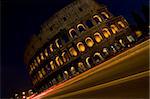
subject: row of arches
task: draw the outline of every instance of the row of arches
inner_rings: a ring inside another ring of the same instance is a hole
[[[84,41],[83,41],[78,42],[76,45],[76,48],[75,48],[73,47],[70,48],[69,51],[72,56],[77,56],[78,54],[78,52],[79,51],[79,52],[83,52],[87,49],[86,48],[86,46],[88,47],[90,48],[94,46],[95,43],[100,43],[103,39],[103,38],[99,32],[95,32],[97,33],[94,33],[93,37],[95,38],[93,40],[90,36],[86,37]],[[103,34],[108,37],[110,37],[108,36],[112,34],[107,33]],[[77,47],[78,50],[78,51],[76,50]],[[84,42],[86,43],[84,45]],[[87,45],[85,46],[85,45],[86,44]]]
[[[93,61],[90,56],[85,59],[85,63],[81,61],[77,62],[78,63],[74,66],[72,66],[66,70],[62,71],[62,74],[58,74],[55,78],[51,79],[50,83],[51,81],[52,84],[50,85],[54,85],[61,82],[62,81],[67,80],[85,71],[91,68],[92,68],[93,64]],[[96,62],[99,63],[99,62],[104,60],[104,59],[100,53],[99,52],[95,52],[95,54],[93,55]]]
[[[94,33],[94,39],[93,39],[90,37],[86,37],[84,42],[86,43],[84,44],[82,41],[81,41],[76,44],[78,45],[76,45],[79,52],[84,52],[86,50],[86,46],[85,45],[86,44],[89,48],[94,46],[95,42],[98,43],[100,43],[104,38],[108,38],[112,35],[107,28],[103,28],[103,35],[102,35],[98,32]],[[34,63],[32,63],[30,67],[32,72],[33,71],[37,65],[42,63],[40,62],[46,59],[46,57],[48,57],[50,53],[49,54],[47,49],[45,49],[44,52],[46,54],[40,53],[40,56],[37,56],[35,61],[34,59]],[[73,56],[77,56],[78,54],[78,53],[74,47],[71,47],[69,50],[70,54]],[[57,56],[55,60],[58,66],[62,65],[63,63],[63,61],[62,63],[60,57]],[[66,52],[63,52],[61,56],[62,57],[64,62],[66,62],[66,59],[63,57],[67,57],[67,60],[69,60],[68,56],[69,55],[65,56]],[[114,33],[118,32],[118,27],[117,29],[114,25],[110,25],[114,28]],[[49,51],[53,51],[52,44],[50,44]],[[56,39],[56,43],[58,40],[59,39]],[[54,65],[53,67],[55,67]]]
[[[110,27],[108,28],[104,28],[103,27],[102,32],[107,39],[109,35],[111,35],[111,33],[110,33],[111,31],[114,35],[115,33],[116,35],[117,31],[118,33],[121,28],[125,28],[126,27],[124,23],[125,22],[119,21],[118,20],[117,25],[115,24],[110,25]],[[72,27],[69,31],[69,34],[71,38],[77,38],[78,36],[78,32],[73,28]],[[81,32],[86,30],[85,26],[82,24],[78,24],[77,27],[77,29]],[[107,34],[106,35],[106,33],[107,33]]]
[[[101,34],[97,32],[95,33],[94,34],[94,40],[90,37],[86,37],[85,39],[85,44],[83,42],[78,42],[76,45],[77,48],[71,47],[68,52],[67,50],[63,52],[62,52],[61,56],[56,56],[54,60],[52,61],[50,61],[49,65],[51,66],[51,70],[55,70],[57,67],[62,65],[68,61],[70,60],[71,56],[75,57],[78,56],[79,53],[77,52],[82,52],[81,53],[85,51],[86,50],[86,46],[85,45],[86,44],[88,47],[91,47],[96,43],[94,42],[98,43],[102,41],[103,39],[104,38],[100,35]],[[133,42],[136,40],[130,35],[126,37],[129,42]],[[31,71],[32,71],[36,68],[37,64],[36,62],[34,59],[35,64],[32,64],[32,67],[30,64]],[[125,47],[126,46],[121,38],[118,42],[122,45],[121,46]],[[116,43],[113,47],[112,45],[110,46],[114,53],[115,51],[116,53],[116,50],[114,46],[118,47]],[[104,53],[108,54],[107,48],[106,50],[104,47],[103,52],[106,52]],[[37,62],[40,62],[40,60],[38,56],[37,59],[38,61]],[[42,53],[41,55],[43,55]],[[78,51],[77,50],[78,48]]]
[[[29,67],[30,67],[30,73],[37,67],[42,64],[42,62],[48,58],[50,54],[50,53],[55,52],[53,51],[57,48],[61,48],[62,47],[62,43],[60,39],[56,38],[58,39],[54,40],[54,43],[52,43],[47,47],[49,48],[46,48],[39,53],[40,54],[36,56],[31,63]]]
[[[46,59],[50,54],[52,52],[56,49],[54,48],[61,48],[62,46],[62,44],[61,40],[57,38],[54,43],[51,43],[48,48],[47,50],[47,48],[38,55],[30,65],[29,68],[30,66],[30,73],[34,70],[36,66],[40,65],[42,61],[46,60]],[[111,24],[113,25],[110,25],[111,31],[107,28],[103,28],[102,31],[102,36],[100,33],[96,33],[94,34],[96,42],[100,42],[103,38],[108,38],[113,34],[117,34],[115,33],[119,32],[119,26],[118,28],[115,24]],[[75,30],[75,28],[74,30],[73,28],[69,30],[69,35],[70,33],[71,38],[74,38],[78,36]],[[94,44],[94,43],[90,37],[88,38],[86,38],[86,40],[88,47],[92,47]],[[81,49],[78,49],[82,52],[86,51],[85,50],[85,48],[82,43],[81,41],[78,45],[80,47],[77,47]],[[124,25],[122,21],[118,21],[118,24],[123,28],[125,28],[125,23]],[[74,56],[78,55],[77,54],[73,49],[74,48],[70,49]],[[80,27],[80,28],[82,27],[85,31],[85,26],[82,24],[80,24],[76,27]],[[92,17],[97,18],[96,20],[98,20],[98,19],[101,20],[99,16],[97,15],[96,15]]]
[[[77,56],[78,54],[78,52],[74,49],[76,48],[72,47],[69,49],[70,54],[66,51],[62,52],[61,56],[56,56],[55,59],[49,62],[50,65],[52,70],[54,70],[59,66],[63,65],[65,62],[69,61],[70,57],[70,55],[74,56]],[[87,37],[85,40],[86,43],[88,47],[92,47],[94,44],[94,42],[91,37]],[[80,43],[77,43],[77,47],[80,52],[84,52],[86,48],[85,47],[83,43],[82,42],[78,42]],[[96,38],[97,43],[98,41],[99,43],[101,38],[102,40],[102,38],[99,33],[96,33],[94,34]],[[40,57],[38,55],[37,60],[37,61],[40,65],[41,59],[42,60],[44,60],[43,55],[44,54],[41,54],[42,56],[40,61]],[[47,50],[45,50],[45,51],[46,54],[44,55],[48,56]],[[33,63],[34,68],[32,69],[35,69],[35,67]],[[38,64],[36,62],[35,60],[35,64]]]
[[[108,47],[101,48],[103,49],[100,51],[97,50],[93,55],[88,56],[82,61],[77,62],[77,64],[74,64],[76,65],[70,67],[70,69],[64,71],[62,75],[63,79],[66,80],[72,77],[72,76],[76,76],[76,75],[81,73],[85,71],[102,62],[107,58],[114,53],[114,54],[120,51],[121,51],[122,48],[126,48],[128,46],[125,40],[123,39],[119,39],[116,43],[116,41]],[[54,61],[50,61],[48,66],[47,64],[44,70],[43,67],[40,72],[39,70],[37,77],[38,75],[37,79],[38,79],[37,81],[41,79],[45,76],[48,70],[49,72],[53,71],[66,62],[70,60],[70,58],[67,52],[63,51],[61,59],[59,56],[56,57]],[[136,40],[130,35],[125,38],[130,42],[134,42]],[[71,51],[72,49],[72,53],[75,57],[76,56],[78,55],[74,48],[72,46]],[[85,48],[81,48],[82,51]],[[100,35],[96,33],[95,35]],[[80,44],[81,43],[77,44],[80,45]],[[88,37],[87,39],[89,39]],[[99,41],[98,39],[97,41]]]
[[[109,19],[110,17],[110,15],[109,14],[105,12],[101,12],[101,14],[103,17],[103,19],[98,15],[97,14],[92,17],[92,19],[88,19],[85,23],[86,24],[86,26],[84,25],[83,23],[79,23],[76,28],[78,28],[76,29],[80,32],[82,32],[86,30],[86,28],[87,25],[87,27],[90,28],[94,26],[93,22],[98,23],[96,24],[100,24],[103,20],[104,19]],[[73,38],[75,35],[74,36],[75,32],[78,32],[73,28],[72,27],[69,31],[69,35]]]

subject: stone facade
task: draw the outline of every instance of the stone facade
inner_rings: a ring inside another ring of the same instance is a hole
[[[111,14],[105,6],[97,3],[93,0],[77,0],[65,7],[55,14],[42,25],[42,29],[39,35],[34,35],[26,49],[25,53],[24,60],[27,65],[28,70],[35,90],[40,92],[49,87],[62,82],[71,78],[97,65],[116,55],[126,49],[132,46],[135,40],[131,34],[131,31],[127,22],[121,15],[116,17]]]

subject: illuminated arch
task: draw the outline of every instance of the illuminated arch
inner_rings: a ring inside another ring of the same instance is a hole
[[[98,15],[94,15],[93,18],[96,22],[97,23],[98,23],[102,22],[102,20]]]
[[[63,63],[59,56],[58,55],[55,59],[56,62],[58,66],[63,65]]]
[[[99,34],[101,33],[96,32],[94,35],[94,37],[97,43],[101,42],[102,38],[103,39],[101,35]]]
[[[110,26],[113,33],[116,34],[118,32],[118,28],[113,24]]]
[[[85,27],[83,24],[79,24],[78,23],[77,28],[80,32],[85,31],[86,28]]]
[[[69,77],[69,75],[67,71],[64,71],[63,75],[65,80],[67,80]]]
[[[123,29],[125,26],[122,21],[118,21],[118,23]]]
[[[70,70],[73,76],[74,75],[76,74],[76,71],[74,67],[72,66]]]
[[[68,75],[68,72],[66,71],[63,72]]]
[[[103,48],[103,53],[105,53],[105,55],[109,55],[108,50],[107,48]]]
[[[73,47],[69,49],[70,54],[73,56],[77,56],[77,52]]]
[[[45,60],[44,59],[43,53],[40,53],[41,59],[41,60]]]
[[[66,53],[64,51],[62,54],[63,61],[66,62],[67,60],[65,56]]]
[[[104,59],[101,55],[101,54],[97,52],[94,54],[94,58],[96,62],[97,63],[101,61],[99,60],[104,60]]]
[[[50,44],[50,51],[53,52],[54,51],[53,48],[53,44]]]
[[[124,41],[121,39],[119,39],[119,44],[120,42],[121,46],[125,47]]]
[[[69,34],[71,38],[73,38],[77,37],[77,33],[76,33],[75,29],[72,28],[69,30]]]
[[[63,62],[65,62],[69,61],[69,57],[67,53],[68,52],[63,52],[61,56],[62,56]]]
[[[86,43],[88,47],[92,47],[94,44],[93,40],[89,37],[88,36],[85,40]]]
[[[89,61],[90,57],[87,57],[86,59],[86,63],[89,69],[90,67],[91,69],[91,67],[92,63],[91,65]]]
[[[71,70],[71,71],[75,70],[75,69],[72,65]]]
[[[106,28],[105,27],[102,31],[105,37],[108,38],[110,35],[111,37],[111,35],[108,29]]]
[[[111,44],[111,48],[115,54],[117,52],[116,48],[112,45]]]
[[[50,61],[50,65],[52,70],[54,70],[56,67],[55,63],[52,61]]]
[[[43,78],[43,76],[41,72],[42,71],[38,71],[39,77],[42,78]]]
[[[79,72],[82,72],[86,70],[86,69],[83,63],[81,62],[78,63]]]
[[[37,57],[37,62],[40,64],[41,61],[38,55]]]
[[[128,35],[127,38],[129,42],[134,42],[135,40],[132,35]]]
[[[55,42],[56,45],[59,49],[61,46],[59,43],[59,39],[56,39]]]
[[[43,75],[46,75],[46,73],[43,67],[41,71]]]
[[[107,18],[109,18],[109,15],[105,12],[101,12],[101,14],[105,16]]]
[[[46,57],[48,57],[48,53],[46,48],[44,51]]]
[[[85,51],[85,47],[83,43],[82,42],[78,42],[77,45],[77,47],[80,52],[84,52]]]
[[[38,68],[38,64],[36,60],[34,60],[35,67],[36,65]]]

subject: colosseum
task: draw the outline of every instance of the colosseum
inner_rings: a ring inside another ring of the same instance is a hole
[[[24,57],[24,61],[27,66],[28,71],[33,85],[34,91],[41,92],[48,88],[53,86],[64,82],[74,77],[79,75],[88,70],[102,63],[123,52],[123,51],[132,47],[136,40],[132,32],[126,19],[122,16],[115,16],[109,11],[105,5],[99,4],[93,0],[75,0],[75,1],[63,8],[52,16],[45,22],[41,26],[41,30],[38,35],[33,35],[28,44],[25,51]]]

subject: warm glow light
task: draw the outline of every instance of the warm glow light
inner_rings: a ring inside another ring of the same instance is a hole
[[[109,15],[105,12],[100,13],[106,16],[106,18],[109,18]]]
[[[56,38],[55,43],[58,48],[60,48],[59,42],[58,44],[59,39],[57,39]]]
[[[103,48],[103,52],[107,55],[109,54],[107,48]]]
[[[42,74],[45,75],[46,75],[46,73],[43,67],[42,70]]]
[[[93,18],[96,19],[98,19],[101,23],[102,21],[102,20],[98,15],[94,15]]]
[[[72,33],[75,33],[75,28],[74,30],[73,28],[69,30],[69,34],[71,38],[74,38]]]
[[[103,32],[105,37],[108,38],[109,36],[107,32],[105,31]]]
[[[48,57],[48,53],[46,48],[45,51],[45,56]]]
[[[103,31],[104,36],[107,38],[111,35],[107,28],[104,28]]]
[[[43,53],[40,53],[41,59],[41,60],[45,60],[44,59]]]
[[[120,21],[117,23],[122,27],[124,28],[126,26]]]
[[[74,71],[76,69],[73,67],[71,67],[71,71]]]
[[[67,53],[63,52],[62,55],[63,61],[66,62],[67,61],[65,57],[65,54]]]
[[[55,60],[58,66],[62,65],[63,63],[61,59],[57,56]]]
[[[92,47],[94,44],[93,40],[89,37],[88,36],[85,40],[85,41],[88,46],[88,47]]]
[[[104,60],[104,59],[101,55],[100,53],[96,52],[94,55],[94,57],[97,56],[102,60]]]
[[[89,62],[90,57],[87,57],[86,59],[86,63],[90,69],[91,66]]]
[[[85,26],[82,24],[78,24],[77,26],[78,30],[80,26],[85,29]]]
[[[42,71],[38,71],[40,79],[41,78],[43,78],[43,76],[41,72]]]
[[[39,66],[38,65],[36,61],[35,59],[34,62],[35,66]]]
[[[94,36],[97,43],[101,42],[102,38],[103,39],[101,35],[99,33],[95,33]]]
[[[55,69],[55,65],[53,61],[50,62],[51,68],[53,71]]]
[[[84,52],[85,51],[85,47],[82,42],[78,42],[80,43],[77,43],[77,47],[80,52]]]
[[[114,25],[112,25],[110,26],[113,33],[116,34],[118,32],[118,28]]]
[[[77,56],[77,52],[73,47],[69,49],[70,54],[73,56]]]
[[[52,49],[53,44],[50,44],[50,51],[53,52],[53,47]]]
[[[40,60],[39,56],[37,56],[37,60],[40,65]]]

